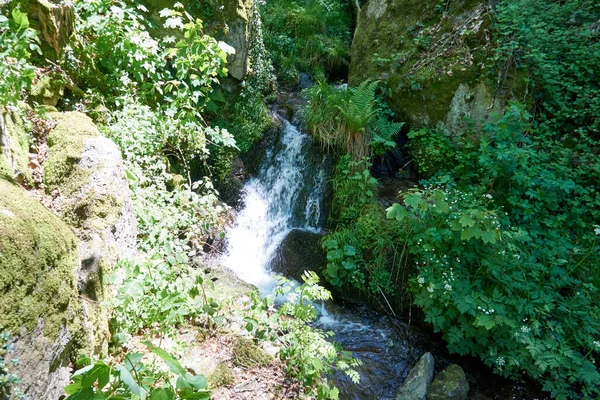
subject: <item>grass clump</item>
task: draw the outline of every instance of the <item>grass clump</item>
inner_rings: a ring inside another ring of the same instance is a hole
[[[267,367],[273,362],[273,358],[267,354],[264,350],[259,347],[251,340],[246,338],[238,337],[233,341],[234,365],[246,368]]]

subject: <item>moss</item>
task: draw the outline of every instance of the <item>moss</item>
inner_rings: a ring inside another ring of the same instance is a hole
[[[234,382],[235,378],[231,369],[226,363],[222,363],[217,365],[213,371],[209,374],[208,378],[209,388],[214,389],[230,385]]]
[[[519,94],[496,90],[496,84],[488,78],[488,65],[495,41],[489,38],[492,16],[486,2],[475,0],[452,3],[446,14],[435,10],[439,2],[432,0],[408,0],[400,2],[385,0],[371,0],[361,11],[352,47],[352,59],[349,82],[355,86],[365,79],[379,79],[391,92],[388,102],[400,118],[415,127],[447,125],[449,113],[453,112],[454,126],[462,113],[479,117],[481,113],[487,115],[498,110],[486,110],[496,92],[508,98]],[[456,93],[463,84],[466,91],[484,96],[473,96],[473,100],[454,102]],[[465,106],[465,110],[451,110],[458,104]],[[499,109],[505,102],[498,96]],[[512,87],[521,87],[517,83]],[[481,91],[482,84],[486,88]]]
[[[44,335],[52,341],[57,337],[61,328],[66,325],[70,326],[71,333],[79,330],[76,318],[78,307],[74,273],[78,261],[77,240],[72,231],[54,215],[33,199],[21,188],[0,178],[0,267],[0,328],[16,332],[23,326],[31,333],[40,319],[44,319]]]
[[[16,167],[16,172],[5,157],[5,150],[0,144],[0,153],[2,154],[0,162],[0,171],[6,175],[16,178],[21,182],[29,184],[33,181],[32,175],[28,165],[29,159],[30,137],[23,118],[16,112],[10,111],[10,112],[0,108],[7,131],[11,156]]]
[[[234,365],[247,368],[266,367],[270,365],[273,361],[272,357],[259,347],[251,340],[246,338],[238,337],[234,339],[233,347],[234,359]]]
[[[48,113],[49,116],[59,122],[57,126],[51,131],[48,137],[48,143],[50,147],[50,155],[45,165],[44,182],[50,190],[60,187],[62,192],[68,194],[73,193],[88,182],[91,175],[91,171],[80,168],[77,164],[81,160],[86,138],[100,135],[99,131],[91,119],[82,113],[74,112],[68,112],[66,113]],[[67,186],[62,186],[67,180],[71,183]]]
[[[30,95],[33,101],[40,105],[51,106],[53,107],[57,105],[58,101],[64,96],[65,82],[59,74],[50,74],[48,75],[43,75],[31,88]]]

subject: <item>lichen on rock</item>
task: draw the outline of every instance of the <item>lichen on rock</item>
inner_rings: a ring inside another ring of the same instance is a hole
[[[33,180],[28,167],[30,140],[26,129],[24,120],[17,111],[6,109],[0,106],[0,174],[6,177],[13,178],[20,182],[29,183]]]

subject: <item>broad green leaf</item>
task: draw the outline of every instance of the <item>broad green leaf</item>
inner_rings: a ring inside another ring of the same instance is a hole
[[[416,209],[423,203],[422,197],[420,193],[416,193],[405,198],[404,201],[407,206]]]
[[[207,380],[205,376],[203,375],[198,375],[194,376],[188,373],[185,378],[188,383],[195,389],[197,390],[206,389],[208,386]]]
[[[386,217],[389,219],[395,218],[398,221],[402,221],[408,214],[408,212],[406,208],[401,205],[397,203],[395,203],[385,211],[387,211]]]
[[[146,394],[145,390],[140,387],[130,372],[124,365],[120,365],[115,369],[119,371],[119,375],[120,379],[130,392],[139,396],[143,399],[145,398]]]

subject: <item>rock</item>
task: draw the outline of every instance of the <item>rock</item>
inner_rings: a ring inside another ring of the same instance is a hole
[[[412,369],[396,395],[395,400],[425,400],[430,385],[434,374],[434,357],[429,352],[422,356],[422,357]]]
[[[75,18],[73,4],[69,2],[58,0],[20,0],[21,10],[26,10],[29,18],[32,23],[31,27],[39,31],[41,39],[54,50],[57,59],[60,57],[64,48],[75,31]]]
[[[30,95],[32,100],[39,105],[45,106],[56,107],[57,103],[64,95],[66,84],[62,77],[57,73],[51,73],[40,76],[38,80],[32,85]]]
[[[470,388],[465,375],[461,367],[455,364],[451,364],[436,376],[428,390],[427,395],[427,400],[466,400]]]
[[[29,139],[21,116],[17,112],[0,107],[0,177],[3,175],[9,178],[13,178],[20,182],[28,183],[32,182],[32,175],[28,168],[29,160]]]
[[[477,126],[484,123],[491,115],[500,113],[509,99],[516,98],[523,100],[528,97],[525,82],[525,74],[519,71],[502,79],[502,86],[488,79],[489,58],[493,53],[496,41],[490,28],[493,20],[493,10],[488,1],[470,0],[453,3],[447,10],[437,9],[420,0],[370,0],[361,10],[358,17],[357,27],[352,45],[349,81],[354,87],[366,79],[380,80],[393,91],[387,102],[400,119],[414,127],[444,127],[451,133],[461,132],[467,129],[471,119]]]
[[[0,331],[9,331],[14,339],[14,352],[8,357],[18,361],[16,370],[22,382],[20,388],[30,399],[56,400],[64,393],[63,388],[69,382],[70,372],[69,360],[81,343],[82,331],[80,320],[80,304],[77,296],[75,272],[78,265],[78,241],[70,227],[49,211],[20,187],[0,178],[0,263]]]
[[[75,112],[48,114],[59,123],[49,134],[50,155],[45,166],[44,181],[49,191],[59,189],[60,195],[56,201],[57,210],[73,227],[80,240],[80,264],[77,270],[77,288],[83,300],[88,349],[97,353],[106,353],[109,335],[107,314],[104,303],[112,297],[112,290],[102,282],[111,272],[115,264],[121,259],[134,258],[136,253],[136,220],[120,151],[112,141],[99,135],[98,129],[86,115]]]
[[[320,271],[322,267],[326,265],[326,255],[321,245],[322,234],[297,229],[293,229],[286,237],[281,244],[273,261],[271,267],[274,271],[296,280],[302,282],[302,276],[305,270]]]

